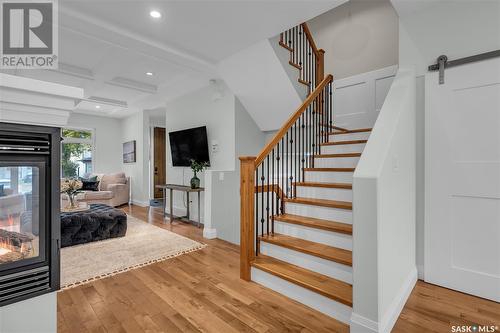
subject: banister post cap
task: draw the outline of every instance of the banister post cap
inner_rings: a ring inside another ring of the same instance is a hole
[[[239,159],[241,162],[248,161],[255,161],[256,157],[254,156],[240,156]]]

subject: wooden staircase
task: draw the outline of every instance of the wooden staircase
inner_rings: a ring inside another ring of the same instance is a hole
[[[241,157],[241,278],[259,283],[324,313],[348,325],[353,305],[352,294],[352,180],[355,169],[372,129],[346,129],[335,126],[334,122],[331,84],[333,79],[331,75],[324,77],[322,73],[323,53],[317,50],[307,25],[303,24],[284,33],[279,44],[291,52],[290,64],[299,70],[299,81],[311,88],[307,98],[257,157]],[[313,73],[308,73],[305,69],[310,68],[313,62]],[[298,47],[306,44],[305,50]],[[306,56],[313,55],[314,61]]]

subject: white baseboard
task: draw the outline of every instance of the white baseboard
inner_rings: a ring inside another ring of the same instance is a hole
[[[381,322],[376,322],[372,320],[355,313],[352,313],[351,317],[350,332],[353,333],[390,333],[398,318],[407,300],[410,295],[417,280],[417,269],[415,266],[410,272],[401,287],[397,295],[383,316]]]
[[[415,265],[410,271],[406,279],[402,285],[397,295],[393,300],[387,311],[383,314],[382,319],[379,324],[379,332],[384,333],[389,333],[392,329],[396,322],[417,281],[417,268]]]
[[[149,206],[149,202],[137,200],[132,200],[131,203],[138,206],[143,207],[147,207]]]
[[[204,228],[203,231],[203,237],[209,239],[213,239],[217,238],[217,233],[215,228],[209,228],[211,229]]]
[[[351,333],[377,333],[378,331],[378,323],[360,315],[355,313],[352,313],[351,317],[350,330]]]

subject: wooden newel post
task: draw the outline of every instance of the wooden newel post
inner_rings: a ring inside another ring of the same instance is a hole
[[[318,50],[317,69],[317,73],[316,80],[317,80],[316,85],[317,86],[323,81],[324,77],[325,70],[324,65],[324,56],[325,52],[323,49],[319,49],[321,50]]]
[[[240,240],[240,278],[247,281],[251,281],[250,265],[255,256],[254,238],[255,230],[254,218],[255,192],[255,163],[256,157],[240,157]]]

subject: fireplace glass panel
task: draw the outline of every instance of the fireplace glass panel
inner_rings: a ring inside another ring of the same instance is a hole
[[[0,166],[0,267],[6,265],[20,261],[36,258],[40,256],[40,243],[39,239],[40,223],[40,169],[36,166]]]

